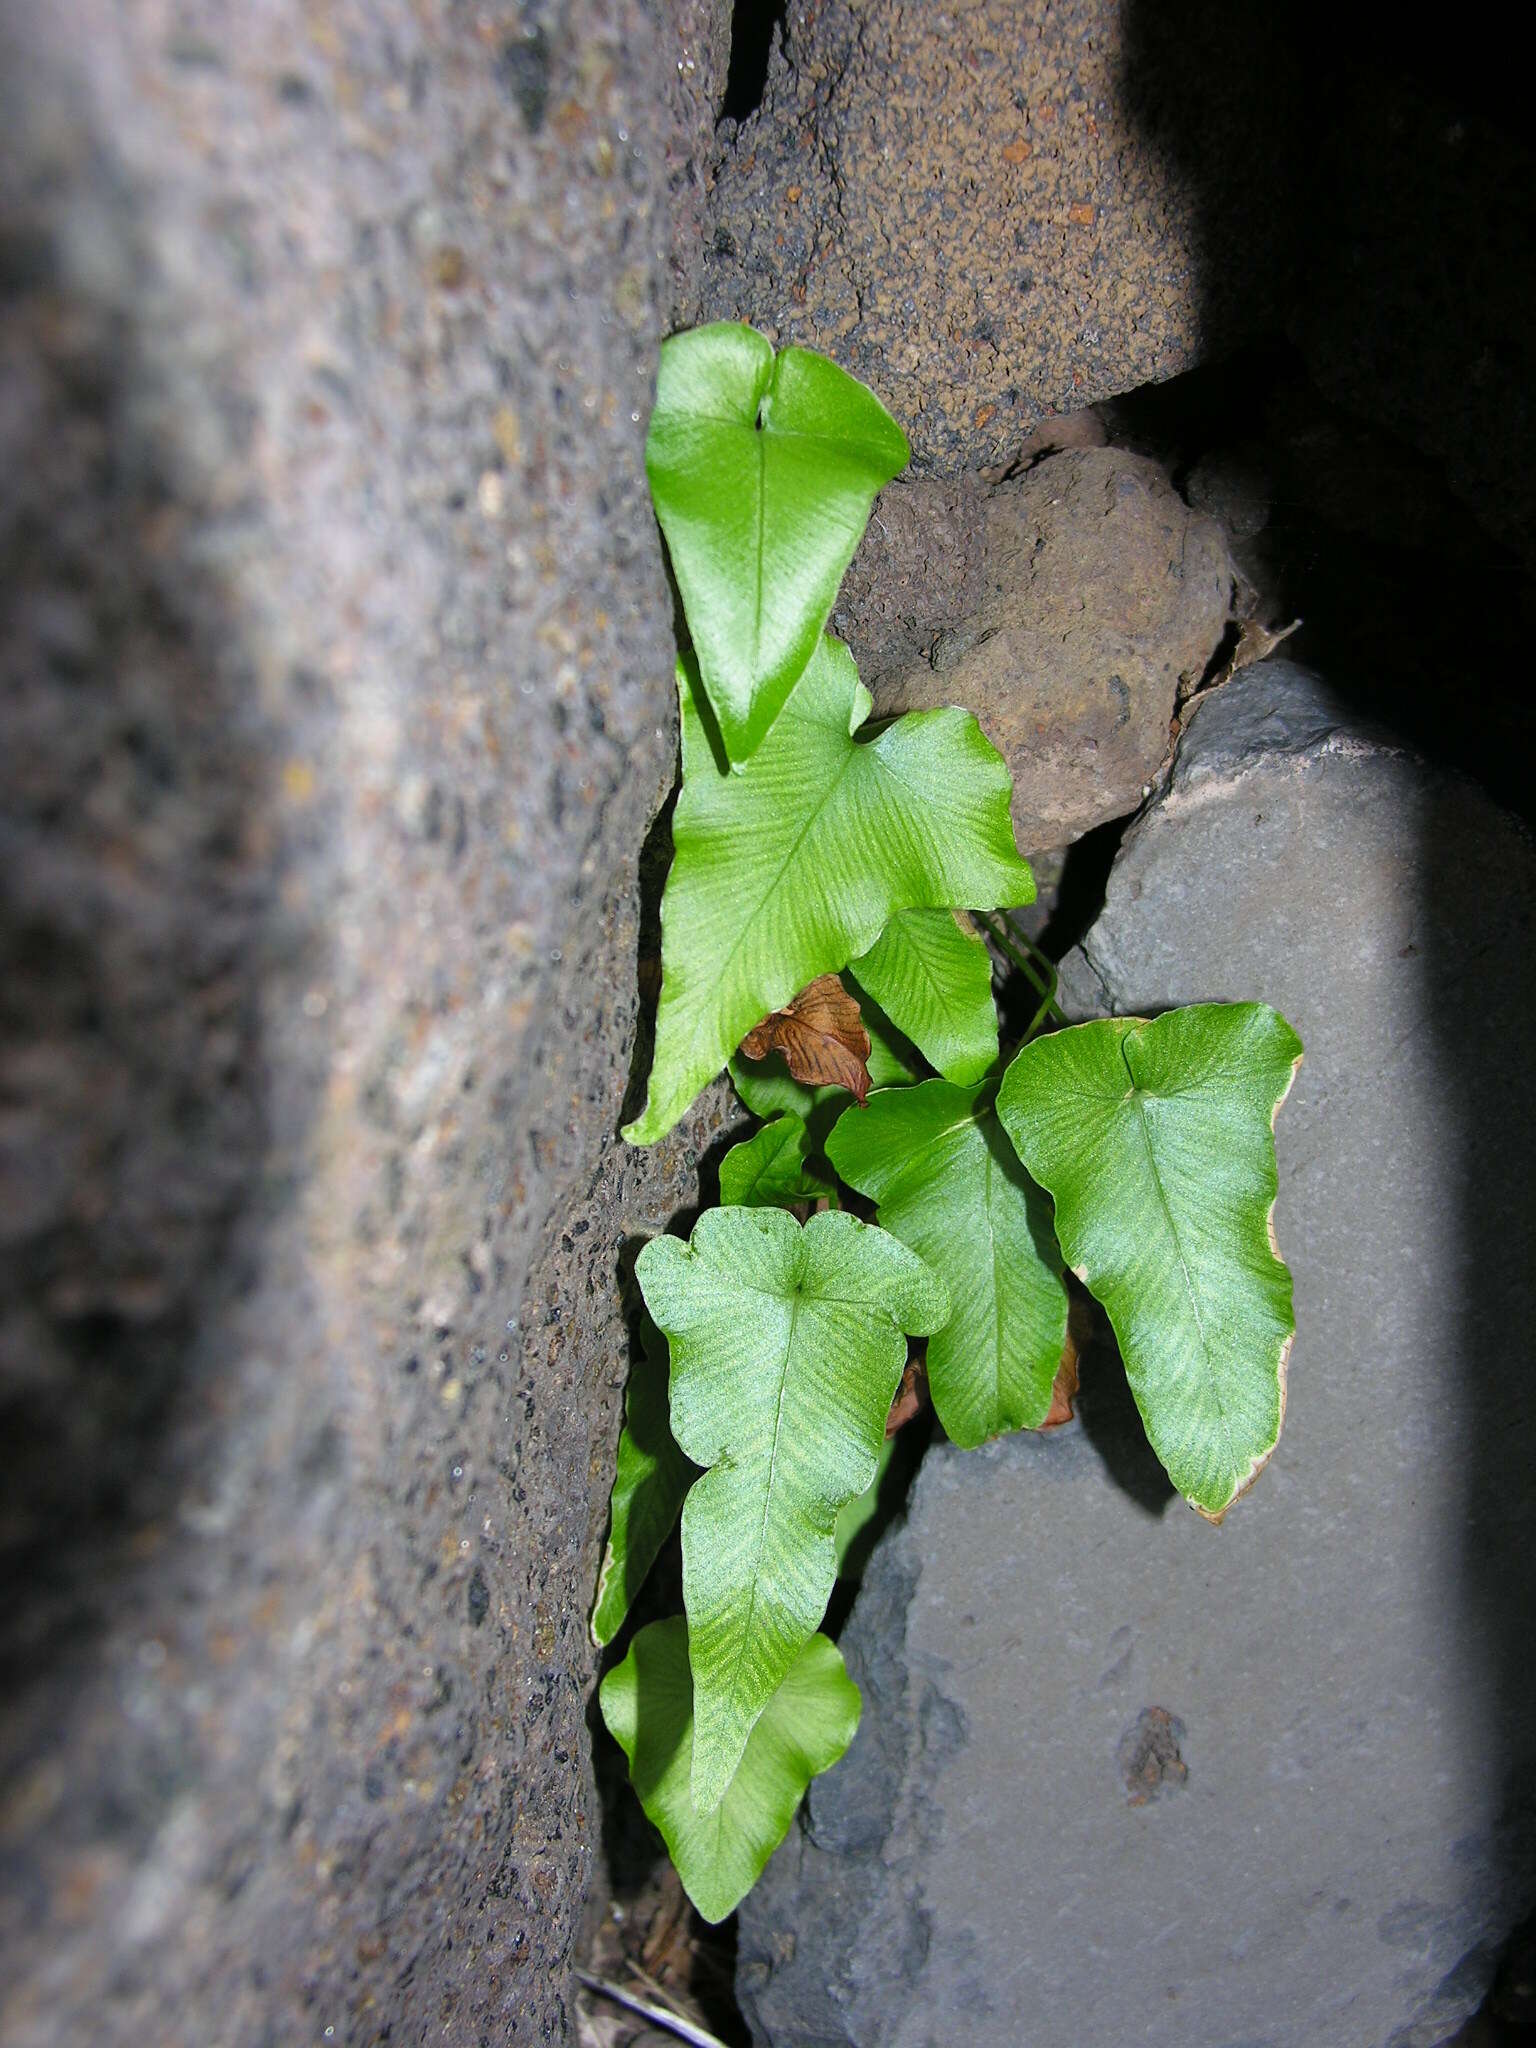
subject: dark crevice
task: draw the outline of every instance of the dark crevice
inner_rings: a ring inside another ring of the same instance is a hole
[[[788,0],[733,0],[730,53],[726,87],[720,110],[720,119],[744,122],[760,109],[764,94],[775,33],[784,34]]]
[[[1513,544],[1489,530],[1478,508],[1453,491],[1444,465],[1378,423],[1361,418],[1320,391],[1298,349],[1272,336],[1166,382],[1130,392],[1099,408],[1113,444],[1158,461],[1195,510],[1216,517],[1225,529],[1237,574],[1234,626],[1201,680],[1204,687],[1224,673],[1243,623],[1301,624],[1277,652],[1323,674],[1357,711],[1426,754],[1462,769],[1529,822],[1535,809],[1529,772],[1536,722],[1522,678],[1536,622],[1536,586]]]
[[[1089,931],[1103,908],[1109,875],[1132,817],[1119,817],[1089,831],[1071,846],[1064,861],[1053,910],[1035,943],[1048,958],[1058,963]]]

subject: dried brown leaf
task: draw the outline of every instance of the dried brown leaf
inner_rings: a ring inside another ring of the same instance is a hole
[[[893,1437],[907,1423],[915,1418],[926,1404],[927,1394],[926,1369],[919,1359],[910,1359],[904,1370],[884,1428],[887,1438]]]
[[[1076,1398],[1079,1386],[1079,1361],[1092,1333],[1091,1313],[1085,1304],[1074,1296],[1069,1305],[1067,1330],[1062,1354],[1053,1383],[1051,1406],[1038,1428],[1041,1434],[1074,1419]]]
[[[871,1087],[867,1064],[871,1047],[857,1004],[835,973],[818,977],[786,1006],[768,1015],[741,1040],[740,1052],[754,1061],[775,1052],[782,1054],[792,1078],[810,1086],[833,1085],[848,1089],[862,1106]]]

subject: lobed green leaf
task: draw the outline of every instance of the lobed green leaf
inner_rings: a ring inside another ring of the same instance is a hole
[[[921,908],[899,911],[890,919],[872,948],[850,964],[854,977],[940,1073],[955,1083],[978,1082],[997,1060],[999,1047],[990,953],[981,937],[963,927],[954,910]]]
[[[722,1205],[752,1207],[771,1206],[786,1207],[802,1201],[830,1197],[835,1193],[830,1176],[818,1170],[807,1154],[807,1127],[797,1115],[783,1114],[726,1153],[720,1164],[720,1196]]]
[[[656,401],[648,430],[646,465],[657,515],[667,540],[705,691],[731,762],[746,761],[763,741],[816,648],[844,574],[862,537],[875,495],[910,460],[907,438],[870,390],[824,356],[791,346],[775,356],[768,338],[741,323],[716,323],[670,338],[661,348]]]
[[[673,1441],[668,1414],[668,1362],[665,1341],[647,1317],[642,1335],[642,1354],[631,1369],[610,1504],[610,1531],[605,1547],[590,1628],[594,1643],[603,1647],[617,1634],[661,1547],[675,1525],[695,1470]]]
[[[1040,1426],[1049,1410],[1066,1331],[1067,1298],[1047,1200],[1021,1165],[994,1112],[995,1081],[962,1088],[942,1079],[872,1095],[864,1109],[845,1112],[829,1139],[828,1153],[841,1178],[876,1202],[878,1221],[945,1277],[952,1301],[951,1319],[927,1343],[927,1369],[934,1410],[953,1442],[969,1449],[1002,1432]]]
[[[669,1130],[753,1026],[822,973],[840,971],[872,945],[895,912],[912,907],[1015,906],[1033,900],[1033,878],[1013,843],[1008,769],[970,715],[953,707],[905,715],[862,744],[853,737],[871,705],[845,647],[825,637],[768,739],[739,774],[721,772],[713,755],[685,664],[680,665],[683,781],[673,820],[674,858],[662,902],[663,975],[647,1104],[624,1134],[632,1143],[653,1143]]]
[[[840,1760],[854,1737],[860,1716],[860,1695],[828,1638],[814,1634],[797,1656],[751,1731],[734,1775],[718,1803],[706,1814],[692,1800],[693,1696],[686,1621],[676,1616],[639,1631],[625,1659],[604,1678],[598,1695],[604,1720],[629,1760],[631,1778],[648,1818],[659,1829],[688,1896],[708,1922],[723,1921],[750,1889],[786,1833],[810,1780]]]
[[[655,1239],[641,1251],[635,1270],[649,1311],[670,1340],[672,1429],[680,1448],[706,1471],[687,1495],[682,1518],[684,1592],[695,1693],[692,1799],[701,1814],[720,1804],[755,1722],[822,1619],[835,1577],[834,1526],[841,1505],[865,1491],[874,1475],[888,1412],[907,1356],[906,1332],[927,1335],[949,1319],[944,1282],[893,1236],[838,1210],[818,1214],[802,1227],[782,1209],[719,1208],[701,1216],[687,1245],[672,1236]]]
[[[1170,1012],[1153,1020],[1114,1018],[1072,1027],[1025,1045],[1007,1071],[998,1098],[998,1114],[1026,1167],[1054,1198],[1056,1229],[1067,1260],[1108,1313],[1149,1439],[1176,1487],[1199,1512],[1215,1520],[1250,1483],[1273,1451],[1283,1421],[1286,1366],[1294,1328],[1290,1274],[1278,1256],[1270,1220],[1278,1186],[1272,1125],[1302,1056],[1300,1040],[1282,1017],[1263,1004],[1209,1004]]]

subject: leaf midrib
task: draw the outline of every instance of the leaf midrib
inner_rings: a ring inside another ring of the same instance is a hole
[[[760,669],[763,599],[763,568],[766,520],[766,452],[761,433],[758,437],[758,480],[756,498],[756,564],[752,651],[752,671],[755,675]]]
[[[985,1154],[984,1212],[987,1222],[992,1280],[994,1319],[994,1350],[993,1354],[994,1414],[1001,1410],[1003,1391],[1003,1360],[1004,1342],[1001,1291],[998,1268],[997,1236],[992,1214],[992,1191],[995,1162],[990,1145],[984,1146]]]
[[[935,1150],[948,1139],[968,1126],[979,1127],[980,1113],[973,1108],[936,1131],[918,1148],[907,1155],[898,1173],[883,1196],[877,1198],[880,1209],[894,1203],[898,1207],[915,1192],[922,1193],[927,1183],[927,1174],[923,1171]],[[910,1185],[915,1177],[917,1184],[915,1189]]]
[[[958,1003],[952,1004],[946,989],[936,976],[927,953],[916,937],[909,937],[908,942],[921,974],[931,993],[943,1025],[956,1038],[963,1036],[962,1027],[970,1013]],[[921,906],[897,914],[905,918],[916,915]]]
[[[738,921],[735,938],[714,980],[722,985],[758,918],[781,885],[806,839],[841,788],[844,778],[862,751],[849,739],[847,756],[809,814],[770,882],[761,894],[752,910]],[[706,1007],[698,1016],[688,1043],[690,1054],[696,1049],[702,1032],[712,1018]]]
[[[734,1704],[738,1699],[740,1671],[752,1630],[763,1564],[767,1525],[777,1473],[777,1462],[785,1399],[802,1297],[798,1286],[791,1298],[789,1327],[781,1366],[773,1435],[764,1490],[763,1509],[752,1574],[746,1618],[738,1634],[729,1685],[729,1696]]]
[[[1225,1445],[1228,1472],[1237,1471],[1238,1463],[1226,1410],[1221,1398],[1219,1376],[1215,1370],[1195,1285],[1184,1253],[1180,1236],[1156,1162],[1141,1089],[1134,1085],[1130,1096],[1145,1149],[1148,1167],[1177,1257],[1199,1336],[1204,1372]]]
[[[852,452],[873,470],[886,468],[885,456],[876,453],[873,444],[853,443],[836,436],[797,429],[760,425],[755,421],[749,422],[689,409],[685,416],[685,424],[703,424],[752,435],[759,442],[770,440],[802,442],[842,458]]]

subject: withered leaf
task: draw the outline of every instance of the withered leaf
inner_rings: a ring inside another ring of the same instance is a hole
[[[925,1365],[914,1357],[905,1367],[887,1418],[885,1432],[888,1439],[894,1437],[897,1432],[921,1412],[927,1401],[927,1382]]]
[[[835,973],[820,975],[783,1008],[772,1012],[743,1037],[739,1051],[747,1058],[759,1060],[776,1051],[782,1055],[792,1078],[807,1085],[835,1085],[848,1089],[862,1106],[869,1092],[870,1080],[867,1063],[872,1047],[857,1004]]]
[[[1080,1360],[1092,1342],[1095,1328],[1094,1310],[1090,1301],[1075,1294],[1070,1299],[1064,1345],[1053,1383],[1050,1409],[1037,1429],[1042,1433],[1059,1427],[1075,1418],[1075,1403],[1080,1383]]]
[[[1051,1404],[1045,1417],[1038,1427],[1041,1433],[1055,1429],[1074,1419],[1076,1398],[1079,1385],[1079,1365],[1077,1348],[1070,1332],[1053,1382]]]

